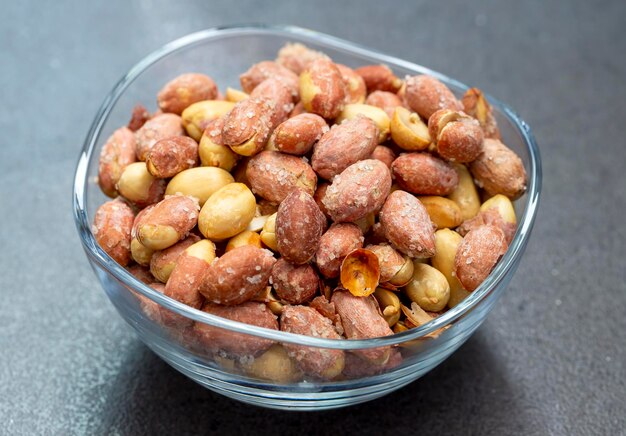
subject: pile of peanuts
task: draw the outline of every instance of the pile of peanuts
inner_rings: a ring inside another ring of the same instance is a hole
[[[228,88],[223,96],[210,76],[194,73],[179,75],[164,86],[157,96],[158,110],[152,115],[142,105],[135,106],[128,126],[117,129],[103,146],[99,164],[99,186],[112,199],[98,208],[92,229],[98,243],[115,261],[158,292],[203,312],[257,326],[321,338],[354,339],[381,337],[422,325],[460,302],[483,282],[508,248],[516,230],[516,217],[512,202],[526,190],[526,174],[521,159],[503,143],[491,108],[480,89],[469,89],[460,101],[440,80],[424,74],[400,79],[385,65],[369,65],[354,69],[333,62],[328,56],[299,44],[286,44],[275,61],[261,61],[240,76],[241,90]],[[137,295],[145,315],[193,348],[214,357],[220,364],[263,379],[285,382],[307,379],[336,380],[385,372],[403,361],[399,347],[385,347],[349,352],[300,346],[239,334],[192,321]]]

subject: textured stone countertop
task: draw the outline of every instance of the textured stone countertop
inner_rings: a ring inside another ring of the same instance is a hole
[[[105,2],[6,2],[0,15],[0,102],[0,290],[0,434],[292,434],[476,434],[624,434],[626,430],[626,176],[625,106],[626,96],[626,5],[623,1],[519,2],[483,1],[325,2],[174,2],[117,0]],[[509,288],[484,324],[464,346],[431,373],[390,396],[355,407],[319,413],[292,413],[263,410],[236,403],[200,387],[165,364],[143,345],[111,306],[83,254],[71,214],[71,182],[79,149],[94,114],[115,81],[140,58],[170,40],[203,28],[249,21],[293,24],[325,32],[422,64],[479,87],[511,105],[532,126],[543,157],[544,180],[540,211],[524,258]]]

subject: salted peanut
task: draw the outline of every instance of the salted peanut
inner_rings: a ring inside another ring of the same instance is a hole
[[[274,344],[266,351],[261,355],[253,359],[247,359],[242,362],[241,366],[248,375],[257,378],[277,383],[290,383],[298,381],[302,378],[302,374],[295,362],[291,359],[283,346],[279,344]]]
[[[389,243],[384,234],[382,226],[380,222],[376,222],[371,228],[369,232],[365,235],[366,243],[369,245],[376,245],[380,244]]]
[[[271,215],[276,213],[279,206],[275,203],[265,199],[257,199],[257,207],[256,216],[265,216],[269,217]]]
[[[397,294],[387,289],[378,287],[375,292],[374,295],[382,312],[382,316],[390,327],[393,327],[399,320],[401,314],[400,301]]]
[[[137,238],[132,238],[130,245],[131,255],[132,259],[140,265],[145,266],[149,266],[154,251],[142,245]]]
[[[151,116],[147,109],[141,104],[136,104],[133,108],[129,122],[127,126],[132,132],[135,132],[141,128],[145,123],[147,121],[151,118]]]
[[[249,97],[249,94],[244,92],[240,90],[229,87],[228,86],[226,90],[225,97],[226,101],[229,101],[235,103],[242,101]]]
[[[276,219],[277,213],[270,215],[264,225],[262,230],[260,234],[261,240],[265,246],[269,247],[272,251],[278,251],[278,247],[276,237]]]
[[[375,223],[376,221],[376,213],[373,212],[353,222],[358,226],[361,231],[363,235],[367,233]]]
[[[255,216],[250,222],[246,230],[253,232],[260,232],[271,215],[270,214],[266,215],[258,215],[258,204],[255,211]],[[277,212],[277,207],[275,213]]]
[[[323,214],[329,219],[331,218],[323,202],[327,190],[330,185],[328,182],[321,181],[318,185],[313,197]]]
[[[342,263],[340,269],[340,281],[343,287],[349,291],[353,295],[359,297],[365,297],[371,295],[376,289],[380,280],[380,267],[377,255],[369,250],[359,248],[347,254]]]
[[[298,115],[305,113],[307,113],[302,102],[301,101],[297,103],[296,103],[293,109],[289,115],[289,118],[292,118]]]
[[[268,142],[268,146],[276,147],[275,149],[282,152],[299,156],[305,155],[312,149],[314,144],[330,129],[323,118],[315,114],[303,113],[292,117],[280,124],[273,132]]]
[[[313,50],[300,43],[288,43],[279,50],[276,62],[292,71],[298,75],[308,67],[310,63],[317,59],[328,59],[328,56],[321,52]]]
[[[319,246],[315,254],[315,262],[321,274],[328,278],[334,278],[339,276],[341,265],[346,255],[351,252],[363,246],[363,237],[361,231],[355,224],[349,223],[335,223],[324,233],[320,239]]]
[[[505,221],[497,207],[494,206],[485,210],[481,210],[475,217],[463,222],[456,230],[461,236],[465,236],[470,231],[484,225],[492,225],[498,227],[503,231],[508,246],[512,241],[516,231],[516,224]],[[506,196],[500,196],[502,197],[508,199]]]
[[[402,85],[402,80],[398,78],[388,66],[380,64],[382,65],[369,65],[358,68],[354,71],[362,77],[366,85],[368,93],[371,93],[375,91],[385,91],[394,93],[398,91]]]
[[[226,354],[246,362],[251,362],[250,356],[258,356],[267,350],[273,345],[273,341],[259,337],[235,332],[212,326],[196,321],[193,328],[200,346],[208,350]],[[269,329],[278,330],[278,324],[276,316],[262,303],[252,302],[246,302],[237,306],[225,306],[209,303],[205,303],[201,311],[234,321]]]
[[[518,198],[526,191],[526,182],[527,178],[523,163],[519,156],[497,139],[492,139],[488,138],[484,140],[483,151],[469,166],[470,171],[479,186],[483,188],[491,196],[498,194],[502,194],[513,200]]]
[[[237,305],[252,298],[267,286],[273,264],[276,261],[270,251],[249,245],[245,245],[231,250],[212,263],[206,271],[200,287],[200,291],[208,301],[218,304],[231,305]]]
[[[171,246],[180,240],[184,239],[195,226],[198,221],[198,213],[199,207],[197,201],[187,196],[169,196],[158,203],[141,217],[137,224],[137,238],[142,245],[153,250],[161,250]]]
[[[344,170],[341,174],[337,176],[327,190],[322,201],[331,217],[336,222],[353,222],[379,210],[387,198],[391,185],[391,175],[386,165],[379,160],[367,159],[355,163]]]
[[[302,190],[312,196],[316,190],[317,177],[310,165],[300,158],[274,151],[263,151],[257,155],[251,158],[247,166],[246,175],[253,192],[271,202],[280,203],[294,190]]]
[[[332,321],[336,330],[338,334],[343,335],[343,327],[341,324],[341,320],[339,316],[336,311],[335,304],[329,301],[332,290],[328,294],[328,298],[324,293],[316,297],[310,302],[308,306],[314,309],[318,312],[323,316]]]
[[[379,132],[377,126],[370,118],[363,116],[357,116],[356,118],[346,121],[340,125],[336,124],[322,136],[315,146],[311,159],[311,164],[316,173],[327,180],[331,180],[351,165],[361,160],[368,158],[377,146],[377,140]]]
[[[226,117],[221,117],[209,123],[200,140],[198,151],[202,167],[203,166],[217,167],[230,172],[235,166],[240,156],[231,150],[228,146],[224,145],[222,137],[222,131]]]
[[[366,86],[363,78],[352,69],[342,64],[336,64],[337,67],[340,73],[345,86],[346,93],[345,102],[346,104],[350,104],[354,103],[359,104],[364,103],[367,92]]]
[[[136,153],[135,138],[131,130],[126,127],[123,127],[118,129],[108,138],[101,151],[99,159],[98,182],[101,189],[106,195],[112,198],[116,197],[118,194],[116,186],[124,169],[130,164],[136,162]]]
[[[278,209],[275,226],[277,247],[280,254],[288,261],[295,264],[302,264],[308,262],[315,254],[318,248],[321,237],[327,225],[325,217],[313,199],[311,195],[301,190],[292,190],[281,203]]]
[[[240,156],[237,164],[231,173],[237,183],[242,183],[251,189],[251,187],[246,175],[248,163],[251,157],[246,157]]]
[[[390,169],[392,164],[396,157],[396,156],[392,149],[386,146],[378,145],[374,150],[370,156],[370,159],[376,159],[382,162]]]
[[[119,194],[136,205],[137,207],[142,208],[158,202],[162,200],[166,186],[166,180],[156,178],[150,174],[144,162],[136,162],[126,166],[119,179],[117,185],[117,189]]]
[[[200,238],[194,234],[190,234],[187,238],[163,250],[155,251],[152,256],[150,262],[150,272],[157,280],[166,284],[173,270],[180,255],[189,247],[200,240]]]
[[[313,377],[330,380],[340,375],[344,367],[344,350],[310,347],[289,343],[283,343],[289,356],[294,359],[299,368],[306,374]],[[281,331],[298,334],[329,339],[341,339],[330,320],[319,313],[314,309],[304,306],[286,306],[280,318],[280,327]]]
[[[198,309],[202,307],[204,300],[203,296],[200,294],[199,289],[204,272],[215,258],[215,247],[214,243],[208,240],[201,240],[188,247],[180,254],[172,271],[167,281],[164,292],[165,295],[191,307]],[[165,325],[176,327],[180,327],[183,325],[191,325],[192,320],[185,318],[182,321],[180,316],[171,317],[165,316],[164,321]]]
[[[147,267],[138,264],[134,264],[126,267],[126,270],[131,273],[134,277],[145,284],[149,284],[154,282],[154,278]]]
[[[479,212],[480,204],[480,199],[472,177],[466,166],[461,164],[452,164],[457,173],[459,181],[456,187],[448,196],[448,198],[454,201],[459,207],[461,211],[461,216],[463,221],[473,218]]]
[[[265,303],[272,313],[278,316],[281,315],[285,305],[275,296],[272,286],[265,286],[267,287],[250,300],[253,301],[261,302]]]
[[[298,75],[290,70],[275,62],[269,61],[263,61],[253,65],[244,73],[240,77],[240,83],[243,91],[249,94],[261,83],[270,78],[279,78],[289,86],[293,91],[297,93],[298,85]]]
[[[192,197],[198,200],[200,206],[204,205],[210,196],[222,188],[234,182],[232,175],[223,169],[215,167],[197,167],[185,170],[179,173],[169,181],[165,193],[167,195],[174,195],[178,194]]]
[[[342,109],[345,101],[346,89],[343,79],[339,70],[335,64],[328,59],[316,59],[310,63],[308,67],[300,74],[299,83],[299,91],[301,100],[306,110],[319,115],[327,119],[333,119],[338,116]]]
[[[374,91],[368,95],[365,101],[366,104],[378,107],[384,110],[390,119],[392,118],[397,107],[402,107],[402,101],[397,94],[391,92],[383,91]]]
[[[413,263],[410,258],[401,254],[388,244],[380,244],[376,245],[367,245],[366,249],[372,251],[378,258],[380,270],[380,280],[381,286],[392,289],[406,285],[412,277],[413,273]]]
[[[133,294],[137,297],[141,311],[147,318],[156,323],[162,325],[163,323],[163,319],[161,314],[167,310],[154,301],[138,293]],[[152,282],[148,282],[147,285],[159,293],[164,293],[165,286],[161,283]]]
[[[396,107],[393,113],[390,124],[390,131],[392,139],[400,148],[410,151],[419,151],[428,148],[431,142],[431,137],[429,133],[427,124],[423,122],[418,114],[403,107]]]
[[[476,88],[469,88],[462,98],[462,103],[464,112],[478,120],[486,138],[500,139],[500,133],[491,106],[480,89]]]
[[[413,258],[423,258],[432,257],[435,253],[435,241],[432,223],[425,208],[416,197],[404,191],[398,190],[388,196],[380,213],[379,218],[385,238],[390,242],[400,251]]]
[[[459,207],[454,201],[444,197],[438,196],[420,196],[419,199],[426,209],[431,220],[438,229],[445,228],[454,228],[458,226],[462,223],[462,215],[461,210]]]
[[[450,296],[448,302],[448,307],[452,308],[470,294],[464,289],[458,280],[454,271],[454,261],[459,245],[463,238],[456,232],[449,229],[440,229],[435,232],[435,242],[436,252],[431,261],[432,266],[441,272],[447,280],[450,288]]]
[[[513,204],[509,198],[501,194],[497,194],[492,197],[484,202],[480,207],[480,212],[485,212],[494,208],[498,211],[499,214],[505,222],[510,223],[516,225],[517,221],[515,211]]]
[[[228,252],[238,247],[246,245],[254,246],[258,248],[262,248],[261,239],[260,235],[254,231],[246,230],[231,238],[226,245],[225,252]]]
[[[278,297],[286,302],[290,304],[302,304],[312,299],[319,289],[319,278],[317,273],[313,267],[309,264],[299,265],[294,265],[281,258],[273,265],[270,278],[270,282],[275,290]]]
[[[434,77],[426,75],[418,75],[407,78],[405,82],[406,86],[404,92],[404,100],[407,107],[416,112],[425,119],[429,119],[432,114],[441,109],[462,110],[463,108],[461,104],[447,86]]]
[[[135,132],[136,148],[137,158],[141,161],[145,161],[148,152],[157,141],[168,137],[184,135],[184,131],[181,116],[169,113],[164,113],[155,116],[145,122],[145,124]]]
[[[333,294],[331,300],[335,305],[337,312],[341,319],[345,334],[348,339],[364,339],[387,336],[393,333],[387,322],[380,313],[377,301],[374,296],[362,297],[357,297],[346,291],[338,289]],[[391,346],[369,349],[355,350],[354,353],[373,364],[380,365],[386,364],[390,356]]]
[[[160,111],[167,113],[174,113],[179,115],[188,107],[194,103],[205,100],[211,100],[216,98],[218,93],[217,86],[214,81],[210,77],[203,74],[195,73],[187,73],[179,76],[170,81],[160,90],[157,97],[157,101]]]
[[[134,218],[134,214],[130,206],[121,200],[115,199],[104,203],[97,209],[92,227],[92,232],[99,246],[120,265],[124,267],[128,264],[131,258],[130,246],[131,240],[131,234]]]
[[[429,132],[436,150],[439,155],[445,159],[452,161],[464,163],[474,161],[482,150],[484,138],[483,132],[478,121],[463,112],[446,109],[442,109],[432,114],[428,121]]]
[[[271,130],[287,119],[294,107],[294,96],[290,87],[283,81],[279,78],[269,78],[264,81],[255,88],[250,94],[250,98],[257,99],[268,99],[271,103]]]
[[[468,232],[463,239],[458,248],[455,258],[455,273],[460,282],[467,291],[474,291],[487,277],[491,272],[499,260],[505,253],[508,247],[505,236],[500,228],[492,225],[483,225]]]
[[[452,166],[446,162],[425,152],[414,152],[400,155],[392,164],[392,172],[396,182],[400,188],[415,194],[424,195],[433,195],[444,196],[450,194],[455,189],[458,184],[458,175]]]
[[[192,139],[188,137],[179,136],[162,139],[155,143],[146,156],[146,165],[149,172],[154,176],[158,178],[167,178],[172,177],[184,170],[198,166],[198,144]]]
[[[344,370],[342,376],[348,379],[359,379],[387,372],[399,366],[403,361],[402,355],[398,349],[392,349],[390,355],[389,359],[385,365],[376,365],[362,359],[352,352],[347,352]]]
[[[212,121],[225,115],[234,108],[235,103],[231,102],[213,99],[215,100],[205,100],[194,103],[185,109],[182,113],[182,124],[188,135],[192,137],[195,141],[200,141],[203,133]]]
[[[436,312],[444,309],[446,306],[450,297],[450,286],[445,276],[438,269],[426,264],[415,264],[412,280],[405,286],[405,292],[411,301],[415,302],[424,310]]]
[[[343,109],[334,121],[339,124],[347,120],[351,120],[356,118],[359,116],[364,116],[371,119],[376,125],[378,129],[378,143],[383,143],[388,137],[390,130],[390,120],[385,111],[375,106],[364,104],[346,104]]]
[[[222,134],[223,143],[228,146],[236,153],[245,156],[252,156],[263,150],[274,126],[273,123],[274,112],[273,107],[274,103],[265,98],[250,98],[237,103],[225,118]]]
[[[229,183],[213,193],[203,205],[198,218],[198,227],[200,231],[206,238],[217,241],[229,238],[245,230],[254,217],[256,208],[256,201],[254,196],[250,190],[242,183]]]

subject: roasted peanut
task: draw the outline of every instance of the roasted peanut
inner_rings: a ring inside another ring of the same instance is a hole
[[[279,344],[274,344],[269,349],[259,356],[252,360],[244,360],[241,365],[248,375],[253,377],[278,383],[289,383],[298,381],[302,375],[295,362],[291,359],[283,346]]]
[[[461,210],[455,202],[447,198],[439,196],[421,196],[419,199],[426,209],[431,220],[438,229],[445,228],[454,228],[460,225],[462,221],[462,215]]]
[[[288,85],[279,78],[268,78],[256,87],[250,94],[250,99],[265,99],[271,102],[270,107],[271,114],[270,119],[271,125],[270,130],[274,130],[274,128],[287,119],[294,106],[294,95]]]
[[[362,77],[366,85],[368,93],[371,93],[375,91],[386,91],[394,93],[398,91],[402,85],[402,80],[395,76],[395,75],[389,67],[381,64],[382,65],[369,65],[358,68],[354,71]]]
[[[232,110],[226,115],[222,132],[222,140],[224,144],[228,146],[236,153],[245,156],[252,156],[263,150],[266,144],[273,127],[272,120],[274,114],[272,108],[273,104],[270,100],[263,98],[249,98],[236,104]]]
[[[457,277],[465,289],[469,291],[473,291],[486,279],[508,247],[505,236],[500,228],[492,225],[483,225],[468,232],[459,246],[455,258],[455,272]]]
[[[190,230],[193,229],[198,221],[198,211],[199,207],[197,201],[187,196],[170,196],[156,204],[140,218],[137,224],[137,237],[143,246],[155,250],[161,250],[171,246],[188,235]]]
[[[234,108],[235,104],[231,102],[219,100],[204,100],[192,104],[183,111],[181,116],[182,120],[182,124],[188,135],[192,137],[195,141],[200,141],[203,133],[211,122],[225,115]]]
[[[313,196],[316,188],[317,177],[310,165],[300,158],[274,151],[263,151],[249,160],[247,167],[246,175],[253,192],[271,202],[280,203],[294,190],[301,190]]]
[[[240,156],[232,151],[229,146],[224,145],[222,137],[222,131],[226,117],[221,117],[209,123],[200,140],[198,151],[201,163],[204,166],[216,167],[224,169],[226,171],[231,171],[235,166]]]
[[[264,61],[253,65],[251,68],[240,76],[240,83],[243,91],[249,94],[260,84],[269,78],[279,78],[296,91],[298,87],[298,75],[275,62],[269,61]]]
[[[486,138],[484,141],[483,152],[470,164],[469,168],[478,185],[483,188],[490,195],[502,194],[508,197],[512,200],[519,198],[526,190],[526,173],[522,161],[517,154],[503,144],[500,140]]]
[[[401,154],[392,164],[392,172],[396,181],[400,188],[415,194],[426,195],[437,195],[441,196],[450,194],[458,184],[458,175],[452,166],[444,161],[433,156],[427,153],[415,153]]]
[[[130,244],[131,256],[133,260],[142,266],[149,266],[154,251],[142,245],[137,238],[132,238]]]
[[[462,96],[462,103],[464,108],[464,112],[478,120],[486,138],[500,139],[500,134],[495,117],[493,116],[492,109],[481,90],[477,88],[471,88]]]
[[[428,124],[429,132],[436,150],[439,155],[445,159],[461,163],[470,162],[476,159],[482,150],[484,138],[483,132],[478,121],[462,112],[446,109],[441,109],[434,113],[429,119]]]
[[[273,264],[276,260],[268,250],[262,249],[249,245],[245,245],[231,250],[215,261],[206,270],[199,291],[209,301],[217,304],[236,305],[251,299],[267,286]]]
[[[147,109],[141,104],[136,104],[133,108],[129,122],[127,126],[132,132],[135,132],[141,128],[145,123],[147,121],[151,118],[151,116]]]
[[[388,196],[380,213],[380,221],[385,238],[394,245],[397,249],[413,258],[432,257],[435,253],[435,241],[432,223],[425,208],[416,197],[404,191],[398,190]]]
[[[405,287],[405,292],[411,301],[416,302],[423,310],[436,312],[445,308],[450,297],[450,286],[445,276],[438,269],[426,264],[419,263],[414,265],[414,271],[412,279]]]
[[[377,288],[374,295],[381,309],[383,317],[389,326],[392,327],[398,322],[401,314],[401,305],[397,294],[387,289],[381,288]]]
[[[466,166],[461,164],[453,164],[454,168],[457,173],[459,181],[456,188],[447,196],[458,205],[461,210],[461,216],[463,221],[473,218],[479,212],[480,204],[480,199],[475,185],[473,179]]]
[[[227,87],[225,95],[226,101],[229,101],[235,103],[244,100],[249,97],[249,94],[239,90],[229,87]]]
[[[334,278],[339,276],[341,265],[346,255],[351,252],[363,246],[363,237],[360,230],[355,224],[349,223],[337,223],[332,225],[320,238],[319,246],[315,255],[315,262],[320,272],[327,278]]]
[[[158,94],[157,99],[158,105],[161,110],[166,113],[170,112],[180,115],[188,106],[199,101],[216,99],[218,91],[215,82],[209,77],[205,75],[196,73],[187,73],[179,76],[167,83]]]
[[[135,138],[131,130],[125,127],[118,129],[108,138],[101,151],[99,160],[98,183],[103,192],[108,196],[114,198],[118,194],[116,186],[125,168],[136,161],[136,153]]]
[[[380,282],[382,286],[394,288],[403,286],[411,279],[413,271],[413,264],[411,260],[397,252],[394,248],[387,244],[381,244],[379,245],[368,245],[365,249],[372,251],[378,258],[380,269]]]
[[[208,199],[216,192],[229,184],[234,183],[234,180],[230,173],[220,168],[214,167],[198,167],[185,170],[179,173],[168,183],[165,194],[170,195],[180,194],[193,197],[198,200],[200,206],[203,206]]]
[[[270,282],[275,290],[278,297],[290,304],[302,304],[312,299],[319,288],[319,278],[317,273],[313,267],[309,264],[299,265],[294,265],[281,258],[273,265],[270,278]]]
[[[367,159],[355,163],[347,168],[338,176],[334,180],[327,190],[322,201],[328,212],[335,222],[353,222],[379,210],[385,201],[389,193],[391,185],[391,175],[386,165],[379,160]]]
[[[356,249],[346,255],[341,265],[340,272],[340,281],[343,287],[349,291],[353,295],[359,297],[366,297],[373,293],[378,285],[380,280],[380,268],[378,258],[372,251],[365,249]]]
[[[450,287],[450,296],[447,305],[452,308],[470,294],[464,289],[456,276],[454,265],[454,261],[459,245],[463,238],[457,233],[449,229],[442,229],[435,232],[435,242],[436,252],[431,260],[432,266],[441,272],[446,278]]]
[[[280,205],[276,217],[276,238],[278,251],[287,261],[297,264],[307,263],[315,254],[318,248],[320,239],[326,227],[326,219],[309,193],[299,190],[292,190]]]
[[[398,107],[394,110],[390,125],[390,131],[392,139],[400,148],[410,151],[418,151],[427,149],[431,142],[431,136],[427,125],[422,120],[418,114],[403,107]]]
[[[289,356],[294,359],[299,367],[305,374],[322,379],[330,380],[340,375],[344,367],[344,351],[336,349],[327,349],[305,346],[289,343],[283,343]],[[286,332],[330,339],[340,339],[339,335],[335,330],[331,321],[310,307],[302,306],[286,306],[280,318],[280,330]]]
[[[328,59],[328,56],[321,52],[313,50],[299,43],[288,43],[279,50],[276,62],[292,71],[298,75],[307,68],[311,62],[317,59]]]
[[[117,184],[117,190],[122,196],[140,208],[156,203],[162,200],[166,187],[166,180],[156,178],[150,174],[144,162],[135,162],[127,166],[122,173]]]
[[[311,150],[313,146],[329,129],[325,120],[321,116],[314,114],[305,113],[292,117],[280,124],[274,131],[269,139],[268,146],[275,147],[278,151],[299,156],[305,155]]]
[[[264,225],[262,230],[260,234],[261,240],[265,246],[276,252],[278,249],[276,238],[276,219],[277,213],[270,215]]]
[[[306,110],[319,115],[327,119],[333,119],[338,116],[342,109],[345,101],[346,91],[342,76],[336,65],[328,59],[321,58],[313,60],[304,71],[300,74],[299,83],[299,91],[301,100]]]
[[[432,114],[441,109],[462,110],[462,106],[447,86],[434,77],[426,75],[419,75],[407,78],[404,93],[404,100],[406,105],[425,119],[429,119]]]
[[[172,177],[184,170],[198,166],[198,144],[192,138],[179,136],[161,139],[155,143],[146,156],[146,165],[148,170],[154,177],[161,178],[167,178]]]
[[[173,270],[180,255],[189,247],[200,240],[200,238],[194,234],[190,234],[187,238],[163,250],[155,251],[151,257],[150,264],[150,272],[157,280],[166,284]]]
[[[149,284],[154,282],[154,278],[147,267],[135,264],[130,266],[126,267],[127,271],[131,273],[134,277],[140,281],[145,284]]]
[[[260,355],[273,345],[273,341],[255,336],[232,332],[228,330],[208,325],[200,322],[195,322],[194,329],[200,346],[214,352],[222,352],[246,362],[251,361],[245,357]],[[246,302],[237,306],[222,306],[206,302],[202,309],[204,312],[224,318],[268,329],[278,330],[278,323],[276,317],[264,304],[255,302]]]
[[[236,248],[241,246],[248,245],[254,246],[258,248],[262,248],[260,235],[257,233],[249,230],[245,230],[231,238],[226,245],[225,252],[228,252]]]
[[[131,242],[131,234],[134,218],[134,214],[131,208],[123,201],[117,199],[106,202],[97,209],[92,227],[92,232],[101,248],[119,264],[124,267],[129,263],[131,256],[130,246]]]
[[[182,136],[184,133],[181,117],[175,114],[166,113],[157,115],[145,122],[143,126],[135,132],[136,148],[137,158],[141,161],[145,161],[148,152],[156,142],[167,137]]]
[[[198,227],[200,231],[206,238],[217,241],[229,238],[245,230],[254,217],[256,208],[256,201],[253,194],[244,184],[238,183],[229,183],[213,193],[203,205],[198,218]]]
[[[374,150],[369,158],[374,159],[380,160],[382,162],[390,169],[392,164],[396,157],[394,151],[390,148],[385,146],[379,145]]]
[[[359,104],[364,102],[367,92],[365,83],[362,77],[356,73],[353,69],[341,64],[336,64],[344,83],[346,95],[346,104],[356,103]]]
[[[363,339],[386,336],[393,333],[386,321],[380,313],[377,302],[373,296],[363,297],[357,297],[346,291],[336,289],[332,296],[331,302],[333,302],[340,317],[347,338],[352,339]],[[389,346],[370,349],[355,350],[354,353],[373,364],[380,365],[384,365],[389,360],[391,348]]]
[[[374,91],[368,95],[365,101],[366,104],[378,107],[384,110],[390,119],[393,117],[395,109],[402,106],[402,101],[397,95],[397,94],[385,91]]]
[[[346,120],[351,120],[356,118],[359,116],[364,116],[371,119],[376,125],[378,129],[378,143],[383,143],[388,137],[390,130],[390,120],[385,111],[375,106],[371,106],[366,104],[346,104],[336,119],[335,121],[338,125]]]

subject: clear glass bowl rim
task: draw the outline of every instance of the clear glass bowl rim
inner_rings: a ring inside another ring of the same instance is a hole
[[[116,102],[128,86],[146,69],[156,62],[170,54],[202,42],[228,35],[263,34],[297,38],[352,53],[367,56],[374,56],[382,62],[429,74],[463,89],[470,88],[463,83],[422,66],[366,48],[357,44],[318,32],[290,25],[276,25],[244,24],[211,28],[189,34],[173,41],[154,51],[142,59],[123,76],[104,99],[91,125],[83,145],[76,167],[73,190],[73,215],[82,244],[88,257],[126,286],[174,312],[199,322],[236,332],[265,338],[277,341],[324,348],[351,350],[393,345],[421,338],[463,316],[488,296],[506,276],[522,255],[529,238],[538,208],[542,179],[539,149],[529,126],[507,105],[486,94],[493,107],[497,107],[514,125],[522,137],[528,150],[530,161],[527,190],[527,207],[519,222],[516,234],[506,253],[487,279],[461,303],[425,325],[386,337],[359,340],[331,339],[318,338],[263,328],[226,319],[192,308],[157,292],[137,279],[102,250],[96,242],[86,213],[86,197],[87,175],[90,159],[95,149],[98,136]]]

